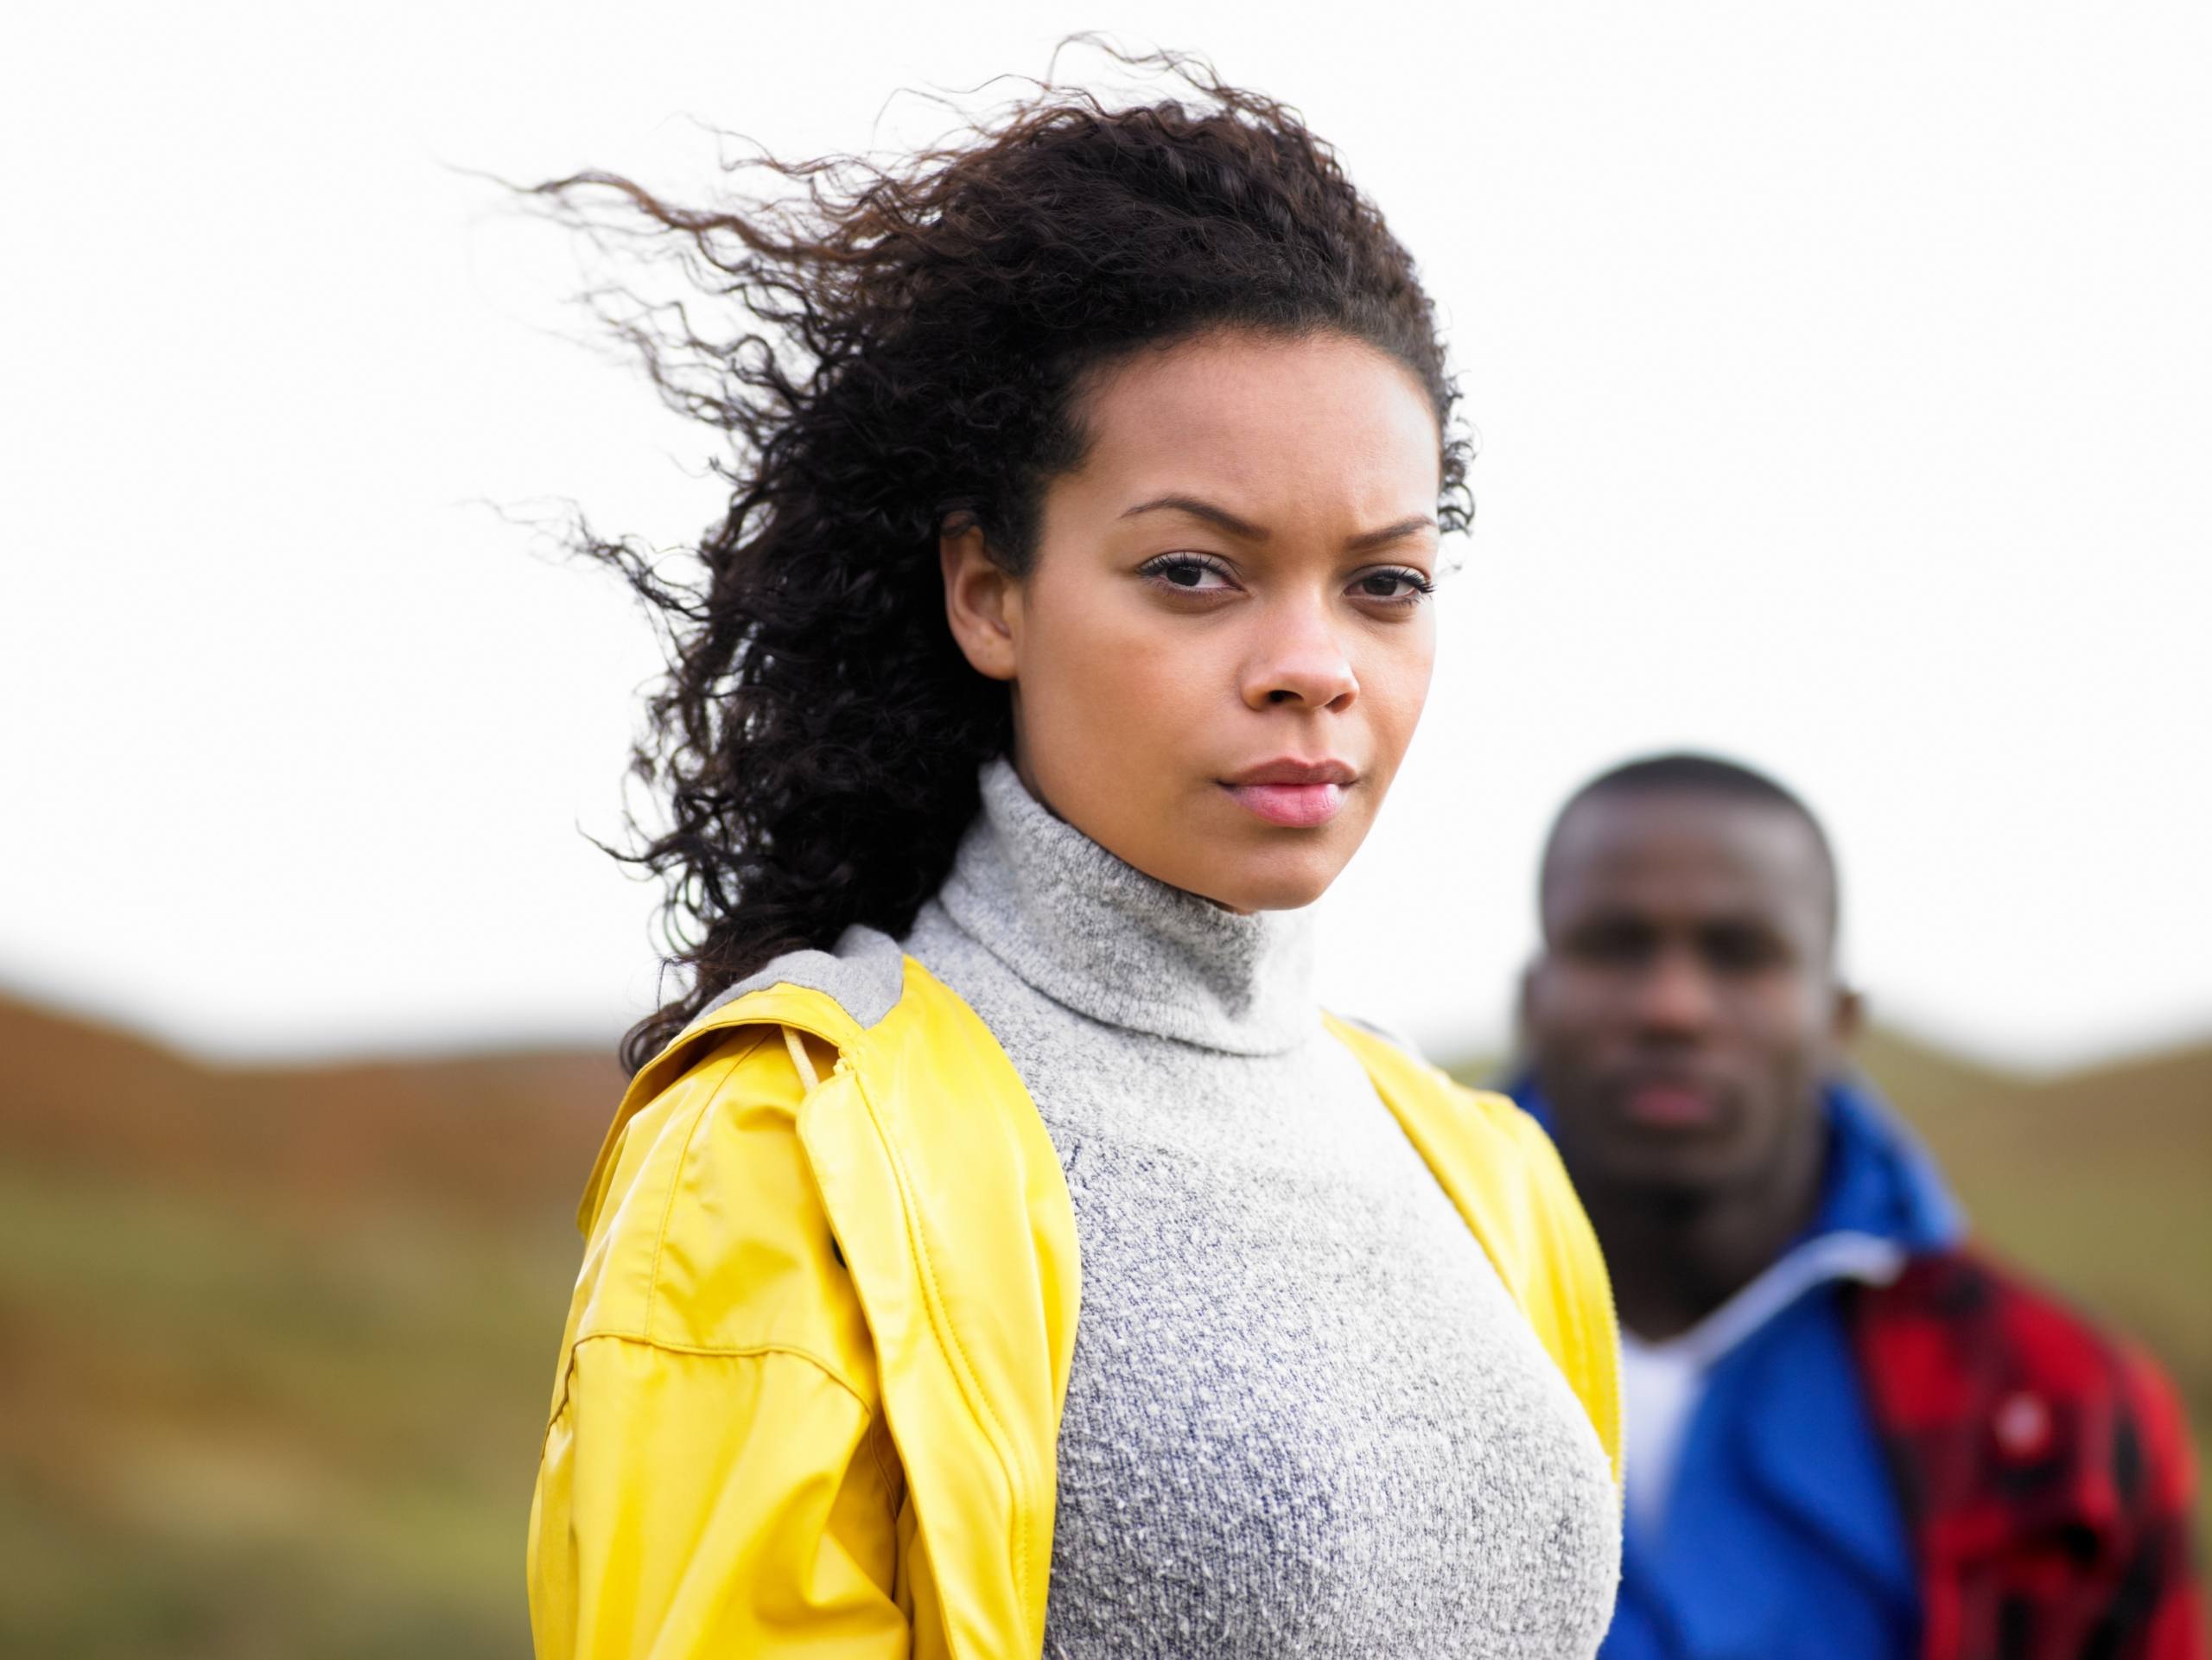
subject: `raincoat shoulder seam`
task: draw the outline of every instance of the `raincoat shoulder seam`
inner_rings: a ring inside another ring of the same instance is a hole
[[[683,1173],[690,1163],[692,1148],[700,1129],[736,1078],[743,1062],[766,1042],[766,1029],[752,1032],[749,1040],[726,1059],[727,1074],[709,1090],[694,1114],[682,1150],[675,1162],[657,1232],[641,1321],[643,1339],[649,1342],[660,1287],[661,1262],[677,1195],[683,1186]]]

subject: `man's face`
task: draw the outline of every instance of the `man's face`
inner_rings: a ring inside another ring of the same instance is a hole
[[[1555,844],[1541,906],[1546,949],[1524,984],[1523,1021],[1538,1080],[1554,1110],[1560,1150],[1580,1184],[1629,1194],[1697,1199],[1786,1178],[1818,1131],[1817,1090],[1849,1036],[1856,1006],[1832,975],[1831,878],[1811,828],[1785,807],[1701,793],[1659,792],[1592,796],[1571,810]]]

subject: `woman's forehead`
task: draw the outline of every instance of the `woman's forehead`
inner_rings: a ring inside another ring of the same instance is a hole
[[[1096,510],[1117,516],[1156,501],[1179,499],[1203,502],[1256,530],[1268,531],[1269,517],[1308,503],[1338,500],[1377,526],[1434,510],[1440,471],[1440,434],[1425,396],[1402,366],[1373,348],[1336,334],[1290,340],[1243,335],[1203,338],[1135,359],[1090,391],[1084,402],[1084,459],[1066,482],[1081,481]]]

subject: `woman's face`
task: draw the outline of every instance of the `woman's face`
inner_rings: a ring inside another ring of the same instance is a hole
[[[1016,770],[1049,810],[1154,878],[1243,912],[1304,906],[1322,894],[1366,835],[1415,728],[1430,681],[1434,633],[1428,590],[1436,575],[1440,437],[1429,400],[1406,370],[1374,348],[1333,334],[1293,340],[1225,332],[1141,354],[1099,378],[1082,407],[1090,442],[1083,466],[1047,487],[1037,557],[1026,577],[1010,578],[986,555],[979,531],[946,537],[944,550],[950,620],[977,670],[1012,683]]]

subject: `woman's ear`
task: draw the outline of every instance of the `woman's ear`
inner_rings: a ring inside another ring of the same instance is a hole
[[[954,638],[971,666],[988,677],[1007,682],[1015,678],[1021,593],[1017,581],[990,557],[982,528],[971,518],[949,522],[940,535],[940,556],[947,619]]]

